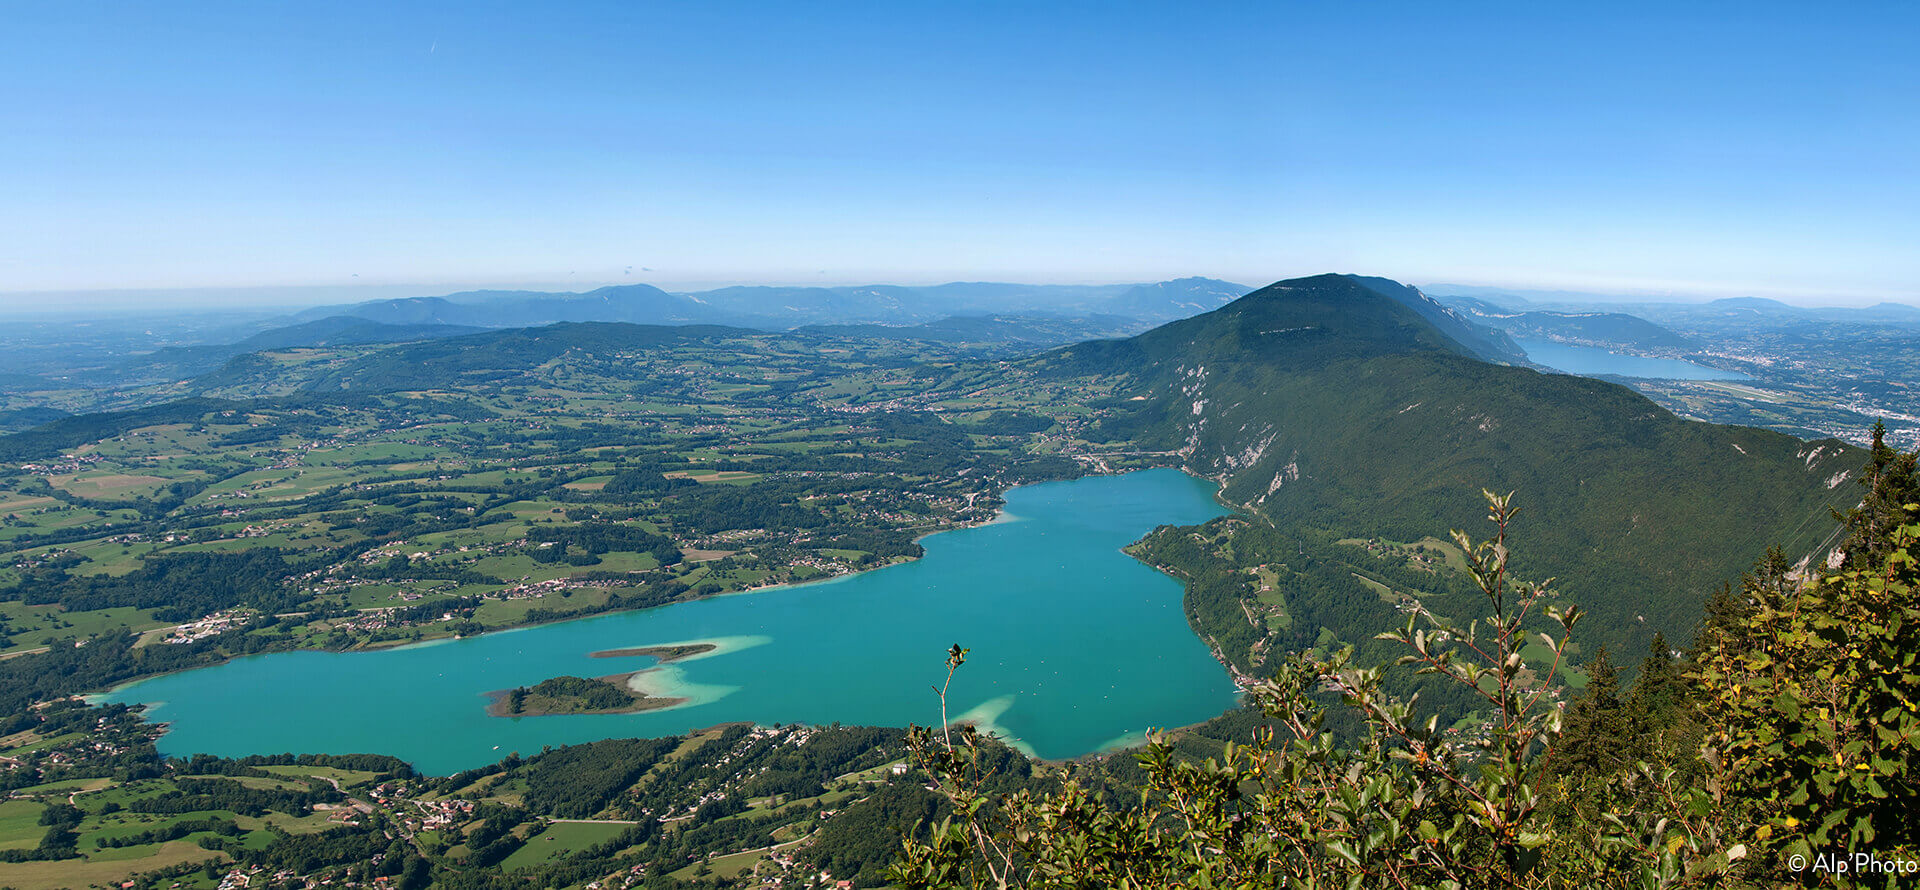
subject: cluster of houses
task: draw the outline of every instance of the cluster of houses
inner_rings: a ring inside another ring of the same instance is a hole
[[[12,564],[13,568],[20,570],[31,570],[56,561],[74,557],[76,552],[70,548],[52,548],[37,555],[30,553],[24,553]]]
[[[142,724],[132,725],[133,732],[119,731],[107,732],[107,722],[103,719],[96,726],[97,733],[52,747],[17,755],[0,755],[0,771],[13,771],[27,769],[65,769],[120,756],[129,752],[138,744],[157,734],[157,728]]]
[[[419,810],[418,815],[403,812],[399,814],[401,821],[410,831],[439,830],[448,829],[469,822],[475,806],[473,801],[451,799],[447,800],[409,800]],[[380,799],[381,793],[376,788],[375,799]]]
[[[565,590],[576,589],[599,586],[607,586],[607,582],[597,582],[579,581],[567,578],[560,578],[543,581],[522,583],[504,589],[497,594],[503,600],[537,599]]]
[[[249,868],[234,867],[223,876],[218,886],[218,890],[242,890],[252,885],[252,878],[265,870],[263,866],[256,865]],[[127,886],[132,886],[130,881]]]
[[[43,475],[56,475],[77,473],[100,461],[100,456],[96,454],[74,455],[62,455],[60,461],[47,463],[29,463],[20,465],[20,469],[25,472]]]
[[[255,614],[252,610],[230,609],[212,613],[196,621],[175,626],[160,642],[164,644],[185,644],[212,637],[243,626],[253,620]]]
[[[219,890],[243,890],[250,887],[291,887],[300,877],[295,871],[282,870],[267,874],[264,866],[258,865],[243,867],[235,865],[223,876],[218,886]],[[301,885],[306,890],[317,890],[324,887],[382,887],[391,884],[392,878],[385,876],[374,877],[370,882],[353,881],[343,876],[307,877]],[[137,886],[135,881],[127,881],[120,885],[123,889]],[[169,886],[176,890],[185,886],[184,882],[174,882]]]

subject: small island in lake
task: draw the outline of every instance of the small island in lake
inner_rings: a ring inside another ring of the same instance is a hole
[[[661,665],[714,651],[718,647],[712,643],[685,643],[603,650],[590,653],[590,657],[601,658],[644,656],[654,657]]]
[[[632,673],[600,678],[565,676],[551,678],[533,686],[490,692],[487,712],[490,716],[507,717],[583,714],[613,714],[634,713],[671,707],[686,702],[681,698],[649,696],[631,689],[628,684]]]

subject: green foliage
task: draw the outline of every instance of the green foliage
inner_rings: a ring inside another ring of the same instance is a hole
[[[259,816],[272,811],[304,816],[311,812],[314,804],[342,801],[342,795],[330,787],[301,791],[252,788],[230,779],[200,778],[175,779],[175,790],[129,802],[128,811],[145,813],[178,814],[209,810],[226,810],[243,815]]]
[[[618,793],[626,789],[678,744],[678,739],[615,739],[562,748],[546,753],[527,769],[528,790],[525,797],[527,807],[564,818],[586,818],[607,807]]]
[[[508,714],[518,714],[530,710],[540,714],[610,711],[631,708],[641,698],[625,686],[604,679],[562,676],[545,680],[532,687],[516,687],[508,692]]]
[[[969,426],[971,431],[983,435],[997,436],[1024,435],[1046,431],[1054,425],[1053,419],[1024,412],[1010,410],[994,411],[985,418]]]
[[[150,558],[140,569],[123,576],[71,576],[59,571],[27,578],[13,592],[29,604],[58,603],[71,612],[126,606],[153,610],[157,619],[184,622],[218,610],[246,604],[270,611],[291,605],[295,600],[281,585],[288,576],[312,567],[290,563],[281,550],[263,548],[234,553],[192,553],[170,554]]]
[[[1916,553],[1920,524],[1886,529],[1856,553],[1880,553],[1879,568],[1846,568],[1813,582],[1781,590],[1752,586],[1757,598],[1744,625],[1717,628],[1714,643],[1701,654],[1695,670],[1709,712],[1717,721],[1708,741],[1730,791],[1747,804],[1738,814],[1756,849],[1779,857],[1831,850],[1920,851],[1920,752],[1920,613]]]
[[[535,527],[528,531],[529,542],[553,543],[553,547],[548,549],[564,554],[569,548],[579,548],[588,554],[599,555],[614,551],[651,553],[661,565],[671,565],[680,561],[682,554],[669,537],[648,532],[635,526],[602,522],[585,522],[577,524],[553,527]]]

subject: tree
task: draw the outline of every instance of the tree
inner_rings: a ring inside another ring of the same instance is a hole
[[[1868,461],[1856,481],[1868,490],[1861,504],[1842,516],[1847,535],[1840,548],[1843,558],[1842,566],[1851,569],[1871,569],[1881,565],[1888,554],[1894,529],[1920,518],[1920,473],[1916,469],[1920,452],[1903,454],[1884,443],[1884,422],[1876,421]]]
[[[1632,762],[1631,728],[1625,703],[1621,698],[1618,673],[1606,649],[1601,647],[1587,666],[1588,682],[1581,695],[1573,701],[1565,720],[1563,732],[1553,751],[1554,768],[1559,773],[1600,777],[1612,775]]]
[[[1674,651],[1663,632],[1656,632],[1647,656],[1643,659],[1630,696],[1633,712],[1642,720],[1657,719],[1683,706],[1687,696],[1684,679],[1674,660]]]

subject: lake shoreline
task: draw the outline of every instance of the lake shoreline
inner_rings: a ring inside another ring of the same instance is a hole
[[[817,623],[840,628],[857,616],[856,624],[892,630],[905,614],[921,607],[951,610],[950,602],[975,603],[952,615],[961,639],[980,639],[1005,660],[984,660],[983,693],[993,685],[1020,694],[1021,703],[1009,717],[981,721],[1005,726],[982,726],[1011,741],[1029,741],[1048,762],[1064,762],[1140,744],[1146,739],[1137,730],[1115,735],[1125,726],[1179,729],[1208,720],[1236,706],[1227,690],[1234,677],[1182,616],[1185,580],[1126,553],[1127,544],[1160,523],[1190,524],[1243,509],[1221,501],[1218,480],[1159,467],[1136,483],[1117,480],[1136,473],[1091,473],[1030,487],[1045,493],[1025,497],[1015,490],[991,514],[975,512],[968,523],[923,530],[922,543],[939,533],[1013,522],[1037,524],[986,533],[978,539],[932,541],[924,556],[889,563],[906,574],[875,581],[869,565],[849,574],[682,599],[660,605],[705,603],[691,611],[630,607],[523,625],[542,632],[524,639],[496,628],[468,636],[457,648],[449,638],[396,648],[420,650],[411,655],[390,650],[363,653],[370,658],[324,662],[328,677],[379,675],[364,682],[390,682],[385,665],[407,665],[406,689],[445,691],[440,701],[396,711],[391,705],[354,696],[333,710],[350,719],[316,727],[303,744],[326,751],[360,744],[365,725],[349,716],[365,713],[410,726],[416,751],[388,738],[376,748],[404,757],[425,773],[461,768],[483,750],[461,752],[476,745],[445,738],[420,720],[453,707],[432,726],[468,725],[485,735],[495,754],[549,736],[554,744],[570,744],[611,731],[619,735],[672,736],[693,723],[691,709],[738,696],[737,702],[714,709],[713,716],[824,724],[852,713],[859,725],[900,726],[917,713],[894,700],[907,697],[888,678],[919,663],[921,644],[902,647],[899,634],[886,630],[888,645],[851,644],[854,661],[878,659],[896,667],[862,668],[858,676],[838,677],[839,662],[825,656],[790,653]],[[1112,673],[1075,666],[1103,661],[1091,654],[1109,648],[1090,642],[1061,642],[1066,659],[1054,661],[1025,635],[996,638],[995,598],[1011,596],[1003,606],[1082,628],[1102,623],[1054,591],[1103,603],[1113,590],[1135,586],[1158,592],[1138,604],[1140,622],[1126,628],[1165,628],[1148,634],[1147,654],[1165,652],[1173,674],[1152,673],[1126,681],[1138,666]],[[273,724],[247,724],[245,735],[268,739],[235,741],[231,733],[208,735],[180,703],[205,685],[197,681],[167,683],[147,690],[150,704],[168,703],[155,717],[170,723],[162,750],[251,750],[244,746],[284,747]],[[634,669],[598,679],[651,697],[631,704],[623,696],[556,685],[537,694],[520,685],[543,676],[553,680],[594,678],[590,658],[646,656]],[[227,698],[262,685],[261,671],[311,672],[306,662],[270,660],[262,667],[220,674],[212,687]],[[1221,695],[1217,709],[1199,709],[1191,698],[1170,698],[1166,707],[1143,705],[1190,674],[1206,695]],[[824,671],[835,680],[806,702],[802,713],[770,683],[790,684]],[[513,728],[475,708],[474,695],[481,695],[494,717],[624,714],[618,721],[544,721]],[[991,568],[1003,557],[1021,566],[1035,563],[1017,592]],[[739,648],[753,648],[784,637],[780,654],[718,658]],[[716,605],[743,592],[758,592],[792,586],[798,596],[777,598],[741,597],[731,606]],[[488,673],[495,681],[470,684],[461,706],[458,675]],[[992,593],[986,601],[944,599],[973,589]],[[1110,574],[1120,588],[1087,586]],[[503,699],[521,703],[520,714],[506,714]],[[659,617],[629,620],[610,617],[616,612]],[[578,631],[546,632],[560,625],[582,625]],[[586,616],[610,619],[608,625],[578,621]],[[570,653],[553,644],[575,641]],[[632,730],[608,730],[633,720]],[[1111,557],[1085,550],[1092,543]],[[846,699],[845,708],[831,703],[836,695]],[[1052,543],[1038,540],[1051,535],[1065,536]],[[1030,702],[1042,702],[1047,711],[1034,710]],[[747,636],[725,636],[736,627]],[[137,694],[112,697],[137,700]]]

